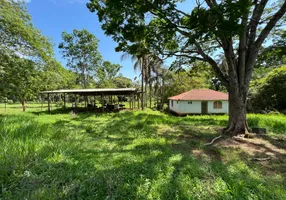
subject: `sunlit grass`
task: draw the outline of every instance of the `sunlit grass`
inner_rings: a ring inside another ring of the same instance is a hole
[[[286,199],[285,161],[276,162],[269,168],[258,163],[249,161],[247,153],[237,149],[229,149],[214,147],[205,147],[204,144],[219,134],[216,130],[226,125],[228,116],[199,116],[177,117],[154,111],[141,111],[101,114],[53,114],[41,113],[39,108],[29,109],[27,113],[22,113],[20,109],[11,108],[7,113],[0,115],[0,199]],[[259,126],[268,128],[270,136],[286,135],[286,117],[282,115],[248,115],[250,126]],[[196,152],[202,152],[202,156],[197,156]]]

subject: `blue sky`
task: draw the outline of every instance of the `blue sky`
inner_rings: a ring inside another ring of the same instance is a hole
[[[57,60],[61,62],[65,66],[65,61],[59,51],[58,45],[61,41],[61,34],[63,31],[72,32],[73,29],[86,29],[90,32],[94,34],[100,41],[99,46],[99,50],[102,55],[104,60],[110,61],[113,63],[117,63],[123,66],[120,72],[125,76],[133,79],[140,74],[139,72],[135,73],[133,69],[133,65],[131,60],[127,60],[121,61],[120,57],[124,53],[120,52],[115,52],[114,48],[118,45],[109,37],[105,36],[103,31],[102,31],[96,14],[91,12],[86,8],[86,4],[89,0],[25,0],[27,4],[28,11],[32,17],[33,24],[39,29],[41,30],[44,35],[51,38],[54,43],[54,49]],[[190,11],[194,5],[194,1],[187,1],[178,6],[179,8],[186,11]],[[170,60],[167,64],[171,64]]]
[[[95,13],[90,13],[86,6],[87,0],[29,0],[27,4],[28,11],[32,17],[33,24],[39,29],[41,30],[44,35],[51,38],[54,43],[54,47],[56,58],[65,66],[65,61],[62,56],[59,52],[58,45],[61,41],[61,34],[63,31],[72,32],[73,29],[86,29],[90,32],[94,34],[100,41],[99,46],[99,50],[103,56],[104,60],[108,60],[114,63],[117,63],[123,66],[121,72],[123,75],[132,79],[137,75],[138,76],[139,72],[135,73],[133,69],[133,63],[129,60],[121,61],[120,56],[121,58],[122,53],[115,52],[116,43],[109,37],[105,36],[103,31],[101,30],[99,22]]]

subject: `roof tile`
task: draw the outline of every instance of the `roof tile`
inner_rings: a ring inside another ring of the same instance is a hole
[[[228,95],[227,93],[219,92],[214,90],[206,89],[195,89],[172,97],[167,98],[170,100],[228,100]]]

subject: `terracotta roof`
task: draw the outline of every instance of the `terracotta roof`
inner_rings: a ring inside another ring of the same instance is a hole
[[[170,100],[228,100],[228,95],[227,93],[219,92],[214,90],[206,89],[195,89],[172,97],[167,98]]]

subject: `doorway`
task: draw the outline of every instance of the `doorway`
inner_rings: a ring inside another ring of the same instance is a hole
[[[202,100],[201,105],[202,114],[208,114],[208,102],[207,101],[203,101]]]

